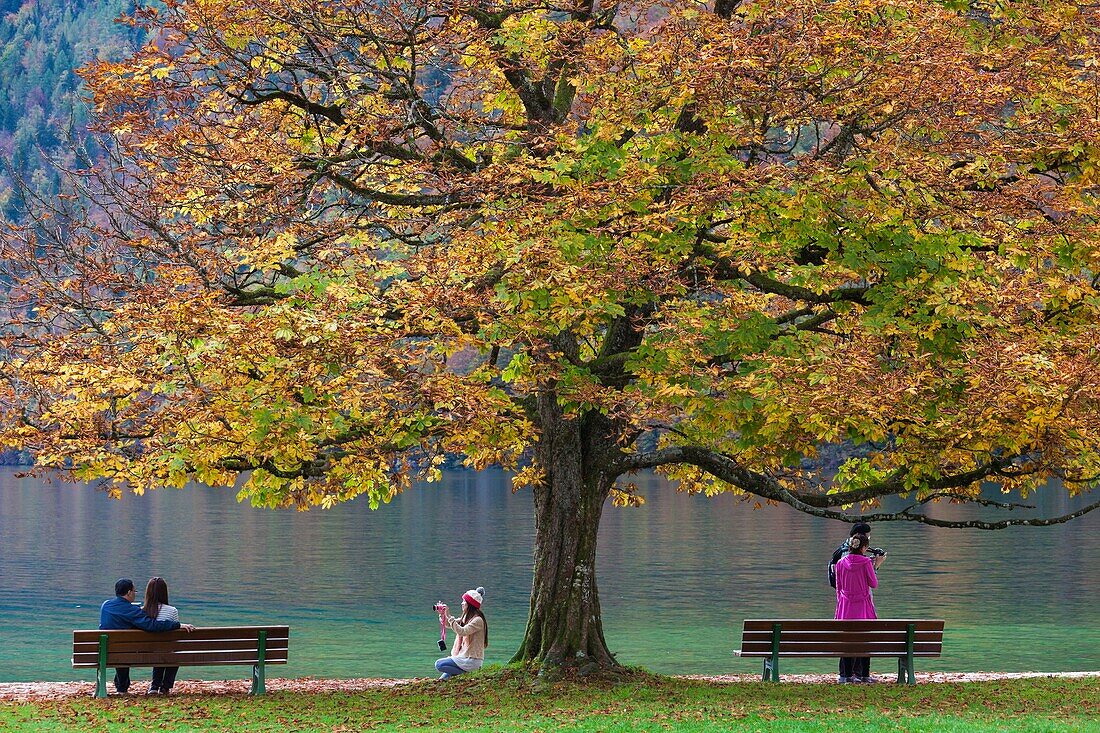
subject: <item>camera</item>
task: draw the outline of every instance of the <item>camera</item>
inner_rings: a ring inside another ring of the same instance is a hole
[[[887,553],[884,549],[871,547],[867,549],[868,554],[878,557],[887,555]]]
[[[441,618],[441,635],[437,642],[438,647],[440,651],[446,651],[445,630],[443,627],[443,621]],[[433,606],[433,611],[442,614],[447,607],[442,601],[437,601]]]

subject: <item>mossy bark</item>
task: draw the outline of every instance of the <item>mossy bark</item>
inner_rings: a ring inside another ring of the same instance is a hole
[[[533,492],[536,524],[533,583],[529,615],[524,640],[512,661],[535,664],[542,670],[572,668],[583,674],[619,668],[604,639],[596,575],[596,555],[599,525],[604,504],[615,479],[600,468],[607,463],[606,421],[597,415],[569,420],[564,418],[552,393],[539,398],[539,415],[542,433],[535,455],[546,476]]]

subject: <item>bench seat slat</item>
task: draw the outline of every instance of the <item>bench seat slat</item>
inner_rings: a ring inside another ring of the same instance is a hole
[[[154,654],[160,657],[178,659],[182,665],[187,666],[187,659],[194,659],[206,655],[219,654],[226,657],[237,656],[244,656],[255,657],[260,656],[259,650],[254,647],[250,649],[199,649],[192,652],[174,652],[170,650],[150,648],[146,649],[129,649],[124,652],[108,652],[107,657],[108,664],[124,665],[129,663],[125,660],[130,659],[137,655],[147,655]],[[289,649],[285,646],[271,648],[264,649],[264,659],[286,659]],[[99,654],[92,652],[82,652],[73,655],[73,664],[99,660]]]
[[[837,658],[847,655],[842,655],[830,652],[794,652],[796,653],[781,654],[781,657],[832,658]],[[900,654],[896,653],[864,653],[854,654],[851,656],[881,658],[897,658],[904,655],[904,651]],[[752,653],[748,654],[735,652],[739,657],[750,658],[756,657],[765,658],[771,656],[770,652],[767,654],[762,654]],[[914,653],[913,657],[920,658],[937,658],[942,655],[938,652],[934,653]]]
[[[869,620],[803,619],[782,619],[770,620],[753,619],[744,621],[744,631],[765,631],[771,633],[772,625],[778,623],[782,625],[783,632],[794,631],[821,631],[832,630],[865,631],[900,630],[903,634],[909,624],[914,624],[917,631],[942,631],[944,627],[944,620],[908,620],[886,619]]]
[[[903,655],[907,652],[905,643],[878,643],[833,641],[825,643],[788,642],[781,640],[779,647],[780,655],[806,652],[833,653],[838,656],[851,657],[874,655]],[[741,648],[742,656],[751,655],[770,656],[772,652],[772,645],[759,643],[747,644],[743,643]],[[914,645],[914,654],[934,654],[938,656],[942,648],[942,643],[927,642]]]
[[[207,652],[191,655],[151,653],[130,653],[116,656],[108,655],[107,667],[199,666],[253,664],[258,663],[258,654],[254,651],[227,653]],[[74,658],[73,668],[97,667],[98,657],[94,659]],[[287,655],[265,655],[265,664],[287,664]]]
[[[110,652],[152,651],[161,652],[184,651],[234,651],[249,650],[256,651],[258,647],[258,639],[222,639],[216,640],[160,639],[150,634],[148,639],[139,641],[118,641],[111,639],[109,643]],[[98,642],[75,642],[73,648],[73,654],[88,653],[98,653]],[[267,643],[269,649],[287,646],[288,640],[284,639],[269,639]]]
[[[227,660],[227,663],[243,663],[246,659],[258,659],[258,650],[238,650],[222,651],[214,650],[189,653],[165,652],[152,650],[117,653],[108,653],[107,660],[108,666],[143,666],[146,658],[168,659],[173,660],[168,666],[188,666],[192,663],[217,657]],[[265,650],[265,661],[275,663],[281,659],[284,663],[288,656],[288,648]],[[90,662],[94,666],[98,661],[98,654],[82,653],[72,657],[74,665],[83,666]],[[159,661],[156,666],[163,666]]]
[[[259,631],[267,631],[269,640],[289,637],[289,626],[277,626],[215,627],[200,627],[189,633],[184,631],[161,632],[154,634],[137,629],[115,630],[74,630],[73,642],[93,642],[98,643],[100,634],[108,633],[113,641],[144,640],[153,636],[163,639],[177,639],[186,638],[198,640],[223,639],[231,638],[256,640]]]
[[[782,642],[793,642],[826,643],[833,640],[840,640],[851,642],[900,643],[904,645],[906,641],[906,635],[905,631],[872,632],[868,631],[858,632],[829,631],[825,632],[787,632],[785,628],[782,632]],[[742,645],[749,644],[771,644],[772,632],[744,632],[742,639]],[[914,641],[918,643],[941,642],[943,637],[942,632],[931,632],[927,631],[914,633]]]

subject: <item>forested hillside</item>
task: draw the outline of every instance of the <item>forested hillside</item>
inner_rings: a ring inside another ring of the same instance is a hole
[[[18,219],[20,204],[13,188],[12,175],[18,176],[38,190],[52,193],[58,189],[58,175],[47,162],[48,157],[71,161],[72,153],[65,149],[69,130],[82,131],[87,121],[87,108],[81,100],[80,82],[74,70],[91,58],[116,57],[138,40],[137,31],[126,25],[115,23],[115,19],[133,9],[133,0],[0,0],[0,156],[5,164],[0,176],[0,209],[6,219]]]

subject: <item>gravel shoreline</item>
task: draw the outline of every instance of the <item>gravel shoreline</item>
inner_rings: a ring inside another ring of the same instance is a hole
[[[265,686],[269,692],[283,691],[321,693],[344,693],[387,688],[431,682],[431,678],[393,679],[381,678],[334,679],[299,678],[295,679],[268,679]],[[95,682],[82,681],[58,682],[0,683],[0,701],[11,702],[53,701],[92,696]],[[953,673],[949,672],[917,673],[917,683],[963,683],[1043,677],[1058,678],[1100,678],[1100,671],[1051,673],[1035,672],[1006,673],[990,672]],[[173,690],[173,695],[245,695],[250,683],[246,680],[208,681],[201,680],[181,680]],[[678,675],[679,678],[726,684],[760,682],[759,675],[749,674],[727,675]],[[836,684],[836,675],[815,674],[811,675],[783,675],[783,681],[793,683]],[[135,680],[128,697],[140,697],[145,690],[141,681]],[[879,674],[878,679],[884,683],[892,683],[892,678]],[[110,698],[121,699],[111,689]]]

